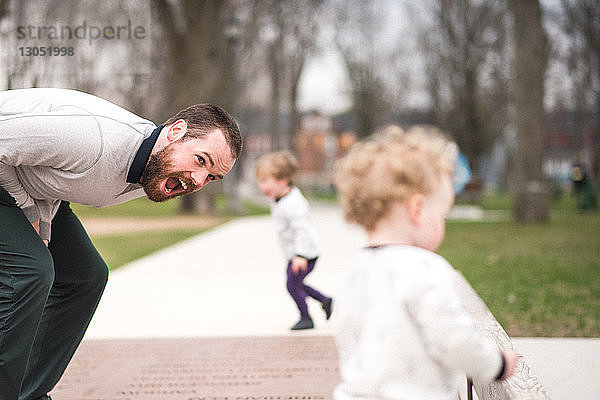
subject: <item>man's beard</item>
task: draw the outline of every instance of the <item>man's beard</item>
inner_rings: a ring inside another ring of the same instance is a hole
[[[179,178],[181,181],[186,182],[188,187],[193,188],[194,186],[190,179],[175,171],[171,160],[173,152],[173,142],[156,153],[151,155],[144,170],[140,179],[144,191],[150,200],[156,202],[163,202],[172,198],[180,196],[192,192],[187,190],[171,195],[167,195],[161,190],[161,185],[164,180],[170,177]]]

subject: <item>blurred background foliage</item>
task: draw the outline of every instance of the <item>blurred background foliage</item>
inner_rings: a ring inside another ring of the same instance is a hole
[[[600,174],[600,22],[600,2],[593,0],[544,0],[523,2],[510,0],[397,1],[393,0],[207,0],[0,0],[0,89],[48,86],[72,87],[104,97],[158,123],[189,104],[212,101],[231,111],[239,119],[247,147],[228,179],[178,203],[182,212],[214,213],[217,207],[217,193],[226,192],[229,212],[243,212],[240,187],[253,179],[253,161],[261,152],[290,148],[300,151],[303,118],[313,112],[324,114],[339,145],[334,159],[351,143],[345,133],[359,139],[390,123],[406,126],[417,123],[435,124],[453,135],[474,171],[475,187],[506,191],[513,199],[513,218],[521,223],[547,221],[549,200],[556,188],[568,189],[571,163],[582,162],[592,185],[597,185]],[[74,57],[24,56],[21,47],[66,46],[74,48]],[[336,94],[319,99],[321,86],[336,80]],[[331,164],[326,162],[319,168],[323,177],[330,173]],[[327,148],[330,141],[321,141],[319,146]]]

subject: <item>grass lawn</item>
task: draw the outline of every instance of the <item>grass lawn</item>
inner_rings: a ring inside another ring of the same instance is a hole
[[[178,214],[181,198],[177,198],[164,202],[159,203],[153,202],[146,197],[141,197],[122,204],[101,208],[72,204],[70,205],[79,217],[129,217],[152,218],[173,216]],[[269,213],[268,207],[263,206],[249,202],[244,202],[243,206],[244,210],[244,215],[257,215]],[[228,216],[226,211],[225,200],[222,196],[218,196],[216,201],[217,215]]]
[[[167,247],[175,244],[202,232],[202,230],[189,229],[191,230],[182,230],[149,232],[112,235],[105,235],[96,237],[92,237],[92,241],[112,271],[123,265]]]
[[[142,217],[147,218],[172,216],[177,214],[177,210],[179,206],[180,197],[169,201],[159,203],[153,202],[145,197],[141,197],[122,204],[101,208],[99,208],[77,204],[71,204],[72,208],[79,217]]]
[[[166,231],[152,231],[140,233],[114,234],[92,236],[92,241],[108,264],[110,269],[114,270],[130,262],[177,243],[205,231],[207,229],[178,229]],[[161,203],[155,203],[143,197],[122,204],[103,208],[98,208],[76,204],[70,205],[79,217],[88,218],[135,217],[141,219],[156,219],[167,218],[178,214],[180,198]],[[245,215],[255,215],[268,213],[268,209],[260,205],[244,203]],[[217,204],[219,215],[225,215],[224,199],[218,197]]]
[[[493,222],[448,222],[446,239],[439,252],[461,271],[486,303],[494,315],[511,336],[600,337],[600,214],[577,214],[572,202],[564,198],[553,203],[551,221],[547,224],[527,226],[514,224],[508,220]],[[202,232],[200,229],[181,230],[100,236],[91,238],[112,269]],[[144,198],[101,210],[73,205],[78,215],[89,216],[138,216],[142,218],[168,217],[177,213],[177,199],[156,205]],[[483,198],[478,204],[487,209],[510,209],[510,200],[506,198]],[[265,208],[249,206],[249,213],[258,214],[266,212]]]
[[[92,235],[92,241],[112,271],[125,264],[177,243],[194,235],[201,233],[202,229],[187,229],[181,230],[122,234],[116,234],[97,236]],[[113,217],[165,218],[176,215],[180,199],[175,199],[162,203],[155,203],[143,197],[119,205],[102,208],[97,208],[75,204],[71,205],[76,214],[80,217],[108,218]]]
[[[446,239],[439,252],[463,273],[510,336],[573,336],[600,337],[600,214],[580,214],[566,210],[553,210],[550,224],[523,226],[508,222],[462,222],[450,221],[447,225]]]

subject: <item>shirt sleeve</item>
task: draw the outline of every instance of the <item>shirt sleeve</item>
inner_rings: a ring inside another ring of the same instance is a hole
[[[435,278],[430,275],[416,291],[409,308],[410,312],[420,329],[428,351],[432,357],[450,369],[463,371],[469,376],[483,381],[490,382],[496,378],[502,366],[502,357],[497,346],[480,331],[476,329],[470,316],[464,309],[454,288],[456,273],[449,264],[447,268],[443,268],[441,272],[437,270],[434,272]]]
[[[293,247],[295,255],[307,258],[311,258],[315,256],[314,234],[310,219],[308,207],[304,204],[300,204],[290,210],[290,220],[289,224],[294,233]]]

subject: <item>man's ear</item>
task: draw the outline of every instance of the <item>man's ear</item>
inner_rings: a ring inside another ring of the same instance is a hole
[[[406,203],[406,208],[407,214],[411,223],[415,225],[419,225],[425,200],[425,196],[420,193],[416,193],[411,195]]]
[[[169,143],[175,142],[183,137],[187,131],[187,124],[185,120],[179,119],[169,126],[166,137]]]

